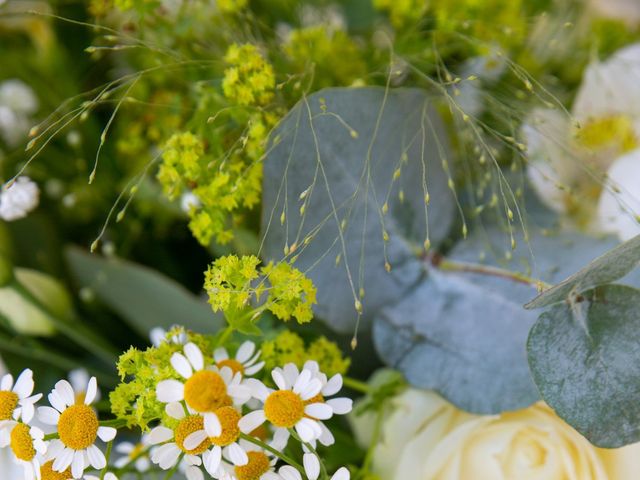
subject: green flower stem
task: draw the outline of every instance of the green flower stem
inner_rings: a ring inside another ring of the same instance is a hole
[[[303,474],[305,473],[303,467],[298,463],[283,453],[256,438],[242,432],[239,437],[268,451],[288,464],[296,469]]]
[[[109,467],[109,462],[113,446],[113,440],[109,442],[108,441],[106,452],[105,451],[106,464],[105,468],[102,471],[100,475],[100,480],[103,480],[106,474]]]
[[[17,291],[27,300],[44,312],[48,314],[58,331],[88,351],[96,355],[109,364],[113,363],[117,355],[116,352],[111,350],[90,331],[78,323],[71,324],[54,316],[43,303],[38,299],[23,285],[18,281],[15,278],[10,285]]]
[[[224,345],[228,340],[235,330],[231,325],[228,325],[218,340],[216,346],[219,347],[224,346]]]
[[[532,278],[520,273],[487,265],[455,261],[433,256],[430,263],[435,267],[445,271],[451,271],[473,273],[481,274],[503,278],[534,287],[540,292],[552,286],[538,279]]]
[[[364,382],[350,377],[343,376],[343,385],[348,388],[364,394],[368,394],[371,390],[370,386]]]

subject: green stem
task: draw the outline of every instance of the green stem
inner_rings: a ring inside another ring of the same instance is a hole
[[[235,329],[230,325],[226,327],[226,328],[218,340],[216,344],[216,348],[217,347],[225,346],[224,345],[233,333]]]
[[[435,267],[445,271],[452,271],[474,273],[488,275],[503,278],[534,287],[540,291],[548,288],[552,285],[550,285],[538,279],[533,278],[520,273],[492,266],[456,261],[439,258],[441,259],[433,258],[432,263]]]
[[[105,451],[106,464],[105,468],[102,471],[100,475],[100,480],[103,480],[109,466],[109,462],[113,446],[113,441],[109,441],[111,442],[108,442],[106,452]]]
[[[292,466],[302,473],[305,474],[304,468],[298,463],[283,453],[256,438],[242,432],[239,437],[268,451],[288,464]]]
[[[343,383],[345,387],[346,387],[364,394],[368,394],[371,390],[370,386],[366,383],[362,381],[352,378],[343,376]]]

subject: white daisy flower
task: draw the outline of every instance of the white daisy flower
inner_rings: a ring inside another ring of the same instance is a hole
[[[254,379],[247,380],[247,385],[251,386],[253,396],[263,402],[263,409],[253,411],[243,417],[239,424],[242,432],[249,433],[253,431],[268,420],[276,429],[289,429],[294,428],[302,441],[306,443],[314,441],[322,435],[320,420],[330,419],[333,414],[333,410],[327,403],[314,401],[322,388],[322,382],[313,375],[312,371],[304,368],[300,374],[294,364],[287,364],[284,369],[275,368],[272,372],[272,378],[279,389],[274,391],[269,389],[262,383]]]
[[[79,478],[89,465],[98,470],[103,469],[106,465],[106,459],[101,450],[94,444],[97,438],[105,442],[112,441],[116,434],[116,428],[100,426],[95,410],[90,406],[95,399],[97,391],[97,379],[93,376],[85,389],[86,393],[83,403],[76,403],[76,394],[67,380],[58,381],[48,397],[50,404],[54,407],[38,407],[38,417],[43,423],[56,426],[60,438],[51,441],[47,453],[47,459],[53,459],[53,470],[57,472],[63,472],[71,466],[71,472],[74,478]]]
[[[251,395],[250,389],[242,383],[242,375],[238,373],[234,374],[229,367],[218,368],[205,366],[204,358],[199,348],[194,343],[189,343],[184,346],[184,355],[177,352],[172,355],[171,363],[176,372],[186,380],[185,382],[177,380],[167,380],[157,383],[156,394],[159,401],[165,403],[179,402],[184,401],[190,409],[207,417],[222,406],[241,405],[247,402]]]
[[[131,442],[122,442],[115,446],[115,451],[123,455],[114,462],[114,466],[119,469],[132,463],[137,472],[143,473],[149,470],[150,466],[150,462],[147,450],[150,445],[148,435],[143,435],[139,443],[135,444]]]
[[[31,395],[34,389],[33,372],[29,369],[25,369],[19,376],[14,385],[12,374],[5,374],[0,381],[0,429],[4,427],[5,422],[13,420],[17,421],[20,420],[25,423],[30,423],[34,415],[35,408],[34,405],[42,396],[42,394]]]
[[[68,375],[68,379],[76,395],[76,403],[83,403],[86,394],[85,390],[89,384],[90,376],[87,370],[82,368],[71,370]],[[97,388],[95,396],[95,402],[99,401],[101,397],[101,393],[99,388]]]
[[[44,432],[39,428],[22,423],[12,422],[12,426],[4,429],[0,434],[0,449],[9,446],[12,453],[14,462],[23,467],[24,480],[31,480],[40,479],[40,474],[41,460],[47,449],[47,445],[44,441]]]
[[[206,452],[210,445],[208,438],[191,448],[187,448],[186,441],[191,435],[204,429],[204,416],[197,414],[187,413],[180,403],[175,402],[166,405],[166,411],[169,416],[179,421],[178,425],[173,429],[161,425],[152,429],[147,439],[151,445],[159,445],[151,450],[151,461],[165,471],[176,466],[182,457],[185,463],[184,472],[188,480],[201,480],[204,476],[199,467],[203,464],[201,455]]]
[[[255,344],[250,341],[245,341],[239,348],[234,358],[231,359],[227,351],[224,347],[217,348],[214,352],[214,359],[218,368],[229,367],[235,373],[240,373],[244,376],[250,376],[254,375],[261,370],[266,362],[257,362],[262,352],[260,351],[255,352],[256,348]]]
[[[26,217],[27,214],[36,208],[39,202],[39,190],[37,184],[25,176],[18,177],[10,186],[4,187],[0,193],[0,218],[6,221],[12,221]]]

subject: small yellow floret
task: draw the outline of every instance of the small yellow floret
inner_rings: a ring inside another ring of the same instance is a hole
[[[220,369],[227,367],[231,369],[234,374],[239,373],[244,374],[244,367],[241,363],[234,359],[225,359],[217,363],[217,367]]]
[[[227,394],[227,390],[225,382],[218,373],[211,371],[197,371],[186,382],[184,388],[184,397],[187,404],[197,412],[213,412],[221,407],[231,405],[231,400]]]
[[[94,410],[86,404],[69,406],[65,411],[61,413],[58,423],[58,427],[59,437],[65,446],[74,450],[82,450],[87,448],[95,442],[99,426],[98,418]]]
[[[174,432],[174,437],[176,445],[184,452],[190,455],[198,455],[204,453],[209,448],[210,444],[209,439],[205,439],[202,443],[192,450],[187,450],[184,445],[184,442],[189,435],[196,432],[204,429],[204,420],[202,416],[196,415],[191,415],[181,420]]]
[[[29,462],[35,457],[36,452],[33,444],[33,440],[30,433],[30,428],[27,424],[19,423],[12,429],[10,436],[10,445],[13,452],[17,459]]]
[[[240,435],[240,430],[238,426],[238,423],[241,417],[237,410],[229,406],[228,406],[217,409],[215,413],[218,418],[221,425],[222,432],[219,436],[210,438],[211,443],[222,447],[227,446],[236,441]]]
[[[41,480],[67,480],[73,477],[70,468],[68,468],[63,472],[57,472],[53,470],[53,460],[51,460],[42,465],[40,470],[41,476]]]
[[[270,462],[268,457],[264,453],[256,451],[247,452],[249,459],[247,464],[243,466],[235,466],[235,473],[238,480],[259,480],[263,474],[265,474],[270,469]]]
[[[291,428],[295,426],[298,421],[304,417],[304,412],[305,404],[301,397],[292,391],[288,390],[280,390],[269,395],[266,400],[264,406],[265,416],[271,423],[277,427],[286,428]]]
[[[14,411],[18,404],[19,398],[17,394],[11,391],[0,391],[0,420],[7,420],[11,419]]]

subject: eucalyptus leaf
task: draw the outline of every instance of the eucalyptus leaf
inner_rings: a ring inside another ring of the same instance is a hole
[[[427,389],[434,389],[460,408],[474,413],[489,414],[526,407],[540,398],[528,372],[525,346],[528,333],[537,317],[522,308],[520,299],[529,292],[529,288],[503,279],[501,288],[488,289],[471,282],[466,274],[432,271],[423,283],[397,305],[383,310],[374,323],[374,337],[377,348],[386,363],[402,371],[412,385]]]
[[[296,256],[296,266],[307,273],[318,287],[318,305],[315,313],[339,332],[352,332],[357,318],[355,304],[362,292],[363,320],[365,327],[381,307],[399,301],[420,279],[423,272],[417,257],[427,236],[427,219],[430,243],[435,246],[448,235],[455,215],[455,204],[443,166],[449,153],[449,143],[440,119],[428,95],[420,89],[328,88],[305,98],[292,109],[273,134],[269,152],[265,160],[262,225],[264,238],[264,256],[271,261]],[[429,197],[429,206],[425,204],[426,192]],[[392,270],[386,272],[386,261]]]
[[[640,441],[640,371],[636,368],[640,361],[640,290],[620,285],[606,285],[582,294],[583,300],[572,305],[564,303],[556,305],[541,315],[531,331],[528,341],[528,358],[533,377],[545,401],[565,420],[596,446],[614,448]]]
[[[98,299],[127,321],[131,327],[146,338],[153,327],[161,327],[167,329],[176,324],[180,324],[203,333],[214,333],[224,324],[221,316],[213,313],[211,307],[177,283],[161,274],[146,267],[116,258],[106,258],[87,253],[77,248],[69,248],[66,253],[69,266],[79,285],[90,288]]]
[[[525,305],[525,308],[532,309],[544,307],[567,300],[572,294],[576,295],[593,287],[610,283],[623,277],[636,268],[640,260],[640,235],[617,246],[594,260],[579,271],[560,283],[548,289],[539,295],[533,300]]]

